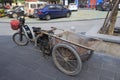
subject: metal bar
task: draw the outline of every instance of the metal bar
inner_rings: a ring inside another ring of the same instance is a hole
[[[73,42],[63,39],[55,35],[50,34],[46,32],[41,32],[52,37],[54,37],[58,39],[62,40],[69,43],[76,45],[76,46],[84,48],[88,50],[95,50],[91,48],[83,45],[77,44]]]

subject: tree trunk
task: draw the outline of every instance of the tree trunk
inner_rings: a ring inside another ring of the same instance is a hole
[[[114,29],[117,17],[118,12],[118,8],[119,0],[112,0],[112,7],[113,5],[111,12],[108,12],[108,13],[104,22],[103,26],[100,31],[100,33],[111,35],[115,34],[114,33]]]
[[[108,27],[107,34],[109,35],[113,35],[114,33],[114,29],[117,18],[118,11],[118,7],[114,12],[114,15],[113,13],[110,21],[110,26]]]
[[[114,2],[112,2],[114,7],[116,7],[112,9],[114,9],[113,12],[114,10],[113,14],[111,14],[110,24],[108,28],[107,33],[109,35],[113,35],[114,33],[114,29],[117,17],[118,11],[118,4],[116,2],[118,1],[114,0],[112,1]]]

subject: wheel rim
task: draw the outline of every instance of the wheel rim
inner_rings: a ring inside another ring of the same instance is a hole
[[[17,14],[15,12],[13,15],[13,18],[17,18]]]
[[[66,13],[68,14],[65,16],[70,17],[70,13]]]
[[[20,35],[21,36],[19,33],[17,34],[13,37],[14,42],[19,45],[25,45],[29,42],[28,41],[25,35],[23,33],[22,35],[22,39],[20,39]]]
[[[50,18],[50,15],[47,15],[46,18],[46,20],[50,20],[51,16]]]
[[[67,48],[63,47],[59,47],[55,49],[54,52],[55,56],[54,54],[54,60],[56,64],[57,67],[63,72],[69,75],[73,75],[78,74],[81,69],[81,65],[80,64],[82,63],[79,63],[78,58],[78,56],[74,55],[72,51]]]

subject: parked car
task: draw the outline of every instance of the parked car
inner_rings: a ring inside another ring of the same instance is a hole
[[[96,10],[104,11],[108,11],[111,10],[111,6],[109,2],[101,2],[97,5],[96,6]]]
[[[25,14],[30,17],[34,17],[33,13],[34,15],[34,9],[42,8],[49,3],[42,1],[37,1],[35,2],[25,2]]]
[[[77,11],[78,9],[77,5],[75,3],[71,3],[68,5],[68,9],[72,11]]]
[[[36,16],[40,19],[44,19],[49,20],[52,18],[63,17],[70,17],[71,15],[71,11],[63,6],[64,5],[56,4],[52,4],[50,5],[46,5],[44,8],[40,9],[35,9],[34,12]]]
[[[18,7],[20,6],[15,6],[9,9],[5,9],[5,15],[7,15],[9,11],[11,11],[17,8]]]
[[[24,14],[24,6],[19,6],[14,9],[11,9],[10,12],[9,10],[7,14],[9,18],[16,18],[20,16],[23,16]]]
[[[86,8],[87,7],[87,3],[83,2],[80,2],[78,7],[81,8]]]
[[[96,10],[104,11],[108,11],[112,9],[112,4],[111,4],[108,2],[101,2],[97,5],[96,6]],[[120,9],[120,5],[119,3],[118,9]]]
[[[120,4],[119,2],[118,8],[120,11]]]

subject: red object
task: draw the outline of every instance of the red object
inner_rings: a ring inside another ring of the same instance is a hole
[[[5,7],[6,9],[10,9],[10,5],[6,5]]]
[[[42,14],[42,12],[40,11],[38,11],[38,14]]]
[[[19,20],[11,20],[10,25],[11,23],[11,28],[14,30],[18,30],[20,28],[20,24]]]
[[[96,7],[96,2],[98,1],[94,0],[90,0],[90,8],[92,8],[92,9]]]

